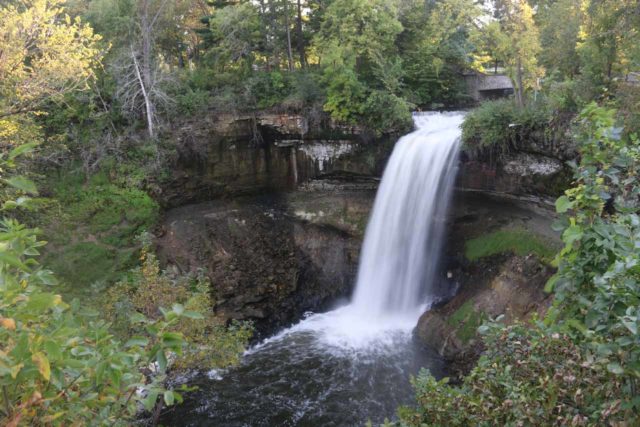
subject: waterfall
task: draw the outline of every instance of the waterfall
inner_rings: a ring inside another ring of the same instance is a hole
[[[429,113],[414,115],[416,130],[398,141],[384,173],[367,229],[361,257],[355,294],[350,304],[322,313],[312,313],[294,325],[246,351],[241,365],[203,384],[196,406],[185,414],[178,411],[172,419],[176,425],[184,425],[187,418],[192,425],[357,425],[367,420],[381,420],[399,406],[415,402],[408,376],[416,375],[421,367],[426,367],[438,378],[444,375],[442,360],[413,342],[412,332],[433,291],[429,289],[434,280],[445,226],[444,221],[456,170],[462,113]]]
[[[352,302],[353,309],[368,317],[402,315],[414,311],[425,303],[429,303],[430,287],[434,280],[443,238],[444,222],[456,173],[456,168],[463,113],[415,113],[414,118],[416,130],[400,139],[396,145],[383,175],[366,232],[361,255],[356,288]]]
[[[416,130],[400,139],[396,145],[383,175],[366,232],[361,255],[355,293],[350,304],[325,313],[317,313],[255,347],[252,351],[260,352],[262,347],[310,332],[321,344],[323,351],[330,349],[337,352],[393,353],[407,344],[418,319],[434,294],[429,290],[435,278],[445,225],[445,217],[456,172],[457,159],[463,113],[420,113],[414,115]]]

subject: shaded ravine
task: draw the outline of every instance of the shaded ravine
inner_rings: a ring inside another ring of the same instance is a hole
[[[239,366],[224,372],[212,372],[189,378],[188,383],[199,387],[198,391],[189,395],[186,402],[165,414],[161,422],[166,425],[283,426],[330,426],[363,424],[368,420],[378,423],[393,415],[398,405],[411,403],[413,393],[408,379],[422,367],[428,368],[437,377],[442,376],[444,366],[436,355],[413,343],[412,332],[419,316],[436,297],[431,290],[441,247],[443,225],[454,177],[462,113],[429,113],[414,117],[417,129],[398,142],[384,174],[367,230],[361,258],[358,281],[352,303],[326,313],[311,314],[294,326],[264,341],[246,352]]]

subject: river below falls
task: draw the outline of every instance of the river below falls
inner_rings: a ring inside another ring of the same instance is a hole
[[[393,419],[398,406],[412,404],[415,398],[409,379],[423,368],[429,369],[437,378],[444,375],[444,364],[436,354],[419,346],[412,340],[412,327],[415,323],[415,314],[408,314],[404,323],[396,319],[388,323],[387,319],[365,320],[347,306],[327,313],[311,315],[293,327],[259,344],[246,352],[239,365],[224,372],[211,372],[198,374],[188,379],[188,385],[198,387],[197,391],[187,394],[184,403],[169,409],[162,417],[161,424],[171,426],[344,426],[363,425],[369,420],[376,424],[382,423],[386,418]]]

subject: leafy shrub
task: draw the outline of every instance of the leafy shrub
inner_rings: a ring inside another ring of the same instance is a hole
[[[591,356],[572,340],[569,335],[549,331],[545,328],[516,325],[505,327],[499,324],[488,324],[483,327],[487,351],[480,359],[477,366],[466,377],[460,387],[450,386],[446,378],[440,381],[435,380],[427,371],[423,371],[413,382],[416,392],[419,409],[401,408],[399,412],[400,420],[397,424],[401,426],[458,426],[527,425],[531,426],[604,425],[625,420],[629,413],[621,409],[619,398],[623,386],[621,381],[601,366],[593,362]]]
[[[292,91],[291,76],[287,73],[283,73],[278,71],[270,72],[254,73],[247,81],[245,86],[246,98],[250,101],[252,105],[259,109],[269,108],[282,103]]]
[[[413,123],[409,104],[403,99],[387,91],[373,91],[368,97],[363,107],[363,121],[366,127],[379,135],[384,132],[403,132],[411,129]]]
[[[576,90],[576,81],[570,80],[561,82],[552,82],[547,89],[547,97],[549,106],[553,111],[562,112],[577,112],[583,104]]]
[[[626,134],[629,135],[635,134],[640,136],[640,89],[637,85],[621,84],[616,93],[616,97],[615,101],[620,115],[624,121]]]
[[[68,289],[72,294],[96,282],[113,282],[136,263],[134,254],[137,247],[135,236],[151,228],[156,222],[159,216],[159,206],[146,192],[131,185],[138,183],[142,178],[133,173],[126,180],[119,175],[111,175],[103,171],[91,176],[87,180],[83,173],[65,173],[50,185],[53,198],[49,207],[36,217],[44,224],[45,236],[53,243],[45,253],[43,262],[66,281],[79,289]],[[120,166],[118,170],[128,172],[125,166]]]
[[[167,358],[171,355],[180,355],[186,346],[182,333],[172,330],[182,316],[197,318],[198,313],[188,313],[179,305],[162,311],[162,317],[150,319],[138,313],[132,315],[131,322],[144,324],[143,333],[124,343],[110,333],[108,324],[98,318],[97,314],[83,308],[78,301],[68,304],[50,288],[57,283],[51,272],[41,268],[36,258],[45,242],[37,240],[37,230],[27,228],[13,219],[5,217],[0,223],[0,240],[2,244],[0,255],[0,417],[3,425],[63,426],[68,425],[132,425],[141,404],[147,411],[162,404],[170,405],[182,399],[179,393],[164,386],[168,369]],[[7,188],[12,187],[23,200],[35,193],[35,184],[23,177],[2,177],[2,197],[5,201],[4,207],[14,209],[24,204],[11,199]],[[19,147],[9,154],[9,161],[0,156],[0,171],[14,168],[13,160],[24,147]],[[150,365],[154,366],[152,375],[144,376]]]
[[[328,68],[325,72],[323,79],[327,88],[327,98],[324,106],[324,110],[329,113],[332,119],[342,122],[356,124],[363,111],[363,104],[366,98],[366,88],[364,84],[359,81],[356,73],[352,69],[345,67],[337,69]]]
[[[325,94],[323,89],[320,84],[320,79],[318,75],[312,72],[307,72],[303,71],[294,73],[292,84],[292,91],[288,97],[284,100],[284,106],[298,110],[314,107],[324,102]]]
[[[522,141],[535,138],[539,132],[546,136],[551,116],[546,102],[542,101],[530,104],[521,109],[516,107],[515,103],[511,100],[504,100],[487,101],[466,115],[462,128],[462,139],[466,147],[480,151],[487,150],[500,154],[506,153]]]
[[[140,334],[139,325],[131,321],[131,312],[140,313],[151,320],[161,318],[166,307],[182,306],[185,313],[202,313],[195,318],[186,315],[176,324],[175,330],[181,333],[190,345],[176,362],[175,368],[188,368],[207,369],[223,367],[239,362],[239,357],[252,334],[251,325],[245,322],[234,323],[230,329],[213,316],[210,283],[204,274],[190,275],[180,274],[176,271],[161,271],[157,259],[146,245],[141,254],[142,266],[132,270],[126,279],[108,289],[104,306],[107,317],[113,324],[116,331],[126,340]]]
[[[175,102],[176,100],[176,113],[182,116],[186,115],[189,116],[205,110],[209,106],[210,100],[210,92],[205,90],[187,88],[184,93],[176,95]]]

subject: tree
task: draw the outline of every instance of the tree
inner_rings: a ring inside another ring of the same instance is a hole
[[[211,52],[220,68],[224,69],[227,64],[240,64],[244,72],[249,72],[259,53],[263,36],[260,25],[260,18],[257,10],[251,3],[243,3],[237,5],[225,7],[216,11],[209,21],[210,28],[212,35],[212,40],[216,43]]]
[[[548,5],[539,5],[536,19],[539,23],[541,49],[539,59],[549,75],[554,75],[561,80],[575,77],[580,71],[580,58],[576,49],[580,38],[580,30],[585,18],[585,14],[581,4],[573,0],[559,0]]]
[[[166,15],[169,0],[139,0],[133,22],[132,32],[129,39],[129,46],[123,46],[120,61],[117,67],[118,73],[117,78],[119,85],[116,95],[120,98],[125,109],[135,114],[143,115],[146,121],[148,136],[153,140],[156,136],[155,126],[158,120],[157,111],[159,105],[171,103],[171,101],[164,89],[163,85],[168,81],[168,75],[161,67],[157,43],[158,28],[160,23]]]
[[[526,0],[497,0],[495,4],[496,15],[500,24],[501,32],[498,36],[498,51],[507,68],[507,72],[513,83],[516,102],[519,107],[523,107],[525,91],[538,86],[538,80],[543,74],[542,68],[538,66],[537,59],[540,49],[538,29],[533,18],[533,10]]]
[[[366,100],[371,96],[379,100],[383,98],[394,106],[394,111],[402,113],[398,120],[393,120],[395,129],[410,119],[407,103],[394,92],[400,88],[395,65],[398,59],[395,41],[402,28],[397,16],[398,11],[396,3],[379,0],[346,0],[331,3],[324,13],[320,31],[314,41],[314,47],[320,57],[324,79],[327,85],[327,100],[323,108],[335,119],[354,123],[363,118],[371,123],[381,123],[373,117],[381,112],[371,110],[377,103]]]
[[[461,71],[473,66],[475,59],[472,45],[469,40],[470,36],[476,33],[476,23],[481,11],[472,0],[452,0],[445,2],[425,2],[421,0],[408,0],[400,4],[400,20],[404,28],[397,42],[403,62],[406,98],[421,106],[430,107],[435,103],[443,102],[456,103],[464,91],[464,85],[460,75]]]
[[[100,39],[87,24],[82,23],[80,19],[71,19],[64,11],[61,0],[28,0],[18,5],[10,3],[0,9],[0,102],[0,141],[15,143],[25,139],[20,133],[27,130],[32,138],[34,128],[30,118],[24,115],[39,113],[45,103],[60,103],[66,95],[75,91],[88,90],[95,75],[94,71],[102,56],[98,43]]]
[[[640,25],[640,19],[637,2],[633,0],[591,0],[586,2],[586,17],[580,29],[581,38],[578,42],[577,50],[582,62],[582,71],[594,86],[601,86],[609,83],[616,77],[623,77],[629,72],[640,66],[640,33],[638,29]]]

